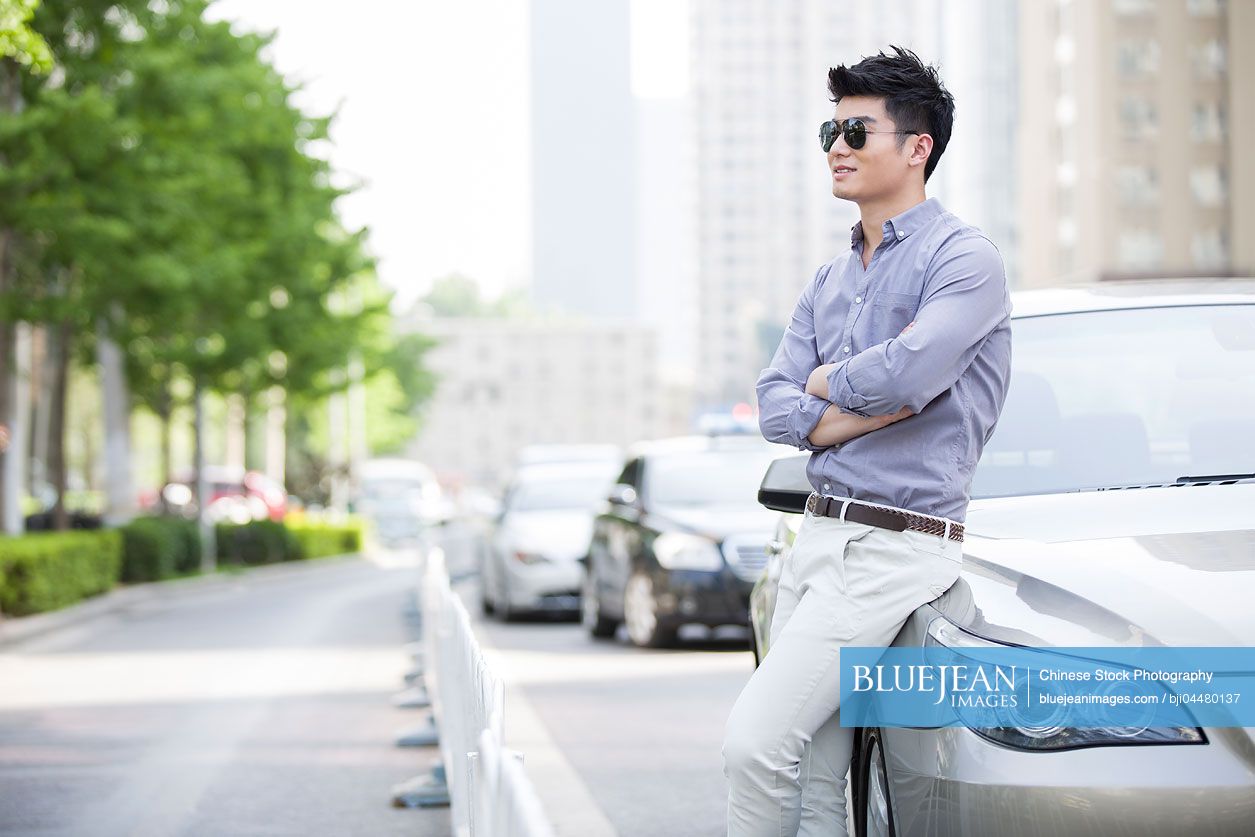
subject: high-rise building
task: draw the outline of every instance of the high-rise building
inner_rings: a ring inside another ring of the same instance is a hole
[[[531,0],[530,29],[532,117],[531,136],[533,251],[533,296],[538,307],[599,317],[634,318],[638,308],[635,265],[635,135],[630,77],[628,0]],[[501,126],[500,166],[521,165],[508,124]]]
[[[1255,126],[1255,57],[1241,47],[1255,39],[1255,2],[1214,0],[1053,0],[1024,4],[1020,39],[1022,100],[1036,104],[1022,109],[1019,154],[1021,258],[1025,286],[1038,286],[1115,274],[1171,273],[1193,275],[1255,270],[1255,164],[1241,142]]]
[[[959,99],[954,139],[928,185],[928,192],[987,232],[1013,264],[1012,131],[1017,92],[1013,84],[1015,10],[996,0],[909,0],[835,3],[824,0],[692,0],[691,49],[697,182],[698,398],[702,408],[715,408],[753,399],[756,376],[770,359],[802,288],[818,268],[850,246],[850,228],[859,219],[857,205],[833,198],[825,157],[818,143],[818,125],[833,115],[826,82],[829,67],[852,63],[895,44],[914,49],[925,62],[939,66],[944,81]],[[973,50],[959,37],[973,25],[990,50]]]

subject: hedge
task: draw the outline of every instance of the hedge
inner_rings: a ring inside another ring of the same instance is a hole
[[[363,546],[364,537],[363,524],[359,521],[353,521],[343,524],[329,524],[306,520],[302,521],[286,521],[286,525],[300,545],[301,556],[308,559],[360,552]]]
[[[283,523],[267,520],[258,520],[243,524],[216,524],[215,535],[217,556],[220,563],[251,566],[301,559],[299,543]]]
[[[32,533],[16,537],[0,537],[0,614],[21,616],[64,607],[86,597],[109,591],[118,581],[133,582],[155,581],[196,572],[200,566],[200,544],[196,522],[177,518],[142,517],[114,530]],[[255,565],[360,552],[364,541],[362,522],[353,520],[340,525],[300,519],[282,523],[265,520],[240,525],[220,524],[216,527],[218,560],[225,565]]]
[[[10,616],[21,616],[60,608],[87,597],[108,591],[117,583],[121,566],[122,534],[115,530],[100,530],[33,534],[0,538],[0,612]]]
[[[219,524],[216,529],[217,558],[223,564],[255,565],[338,555],[360,551],[364,540],[362,524],[355,521],[344,524],[331,524],[302,520],[293,520],[282,523],[265,520],[241,524]]]
[[[140,517],[121,527],[123,542],[123,557],[120,579],[124,582],[156,581],[193,573],[200,568],[200,541],[195,521],[171,517]]]

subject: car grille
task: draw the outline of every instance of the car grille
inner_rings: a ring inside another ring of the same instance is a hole
[[[770,538],[770,534],[729,537],[723,542],[722,549],[726,561],[735,574],[743,580],[754,582],[760,577],[767,563],[766,545]]]

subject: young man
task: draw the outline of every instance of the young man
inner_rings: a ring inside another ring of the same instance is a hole
[[[804,290],[774,359],[756,382],[763,436],[812,451],[807,473],[815,491],[781,576],[768,653],[740,695],[727,724],[723,753],[729,785],[729,835],[845,835],[845,777],[851,758],[854,730],[838,725],[839,655],[842,646],[888,646],[914,609],[940,595],[957,580],[962,556],[962,530],[973,471],[1005,401],[1011,356],[1010,301],[1001,257],[992,242],[925,195],[925,185],[949,141],[955,104],[935,72],[910,51],[895,46],[892,55],[879,54],[828,72],[835,117],[820,128],[835,197],[856,202],[862,219],[853,227],[851,249],[820,268]]]

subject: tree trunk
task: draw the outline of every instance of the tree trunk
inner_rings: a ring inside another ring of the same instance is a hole
[[[265,471],[267,475],[281,485],[286,485],[286,435],[285,431],[286,419],[285,392],[281,387],[272,386],[267,394],[266,431],[265,448]]]
[[[124,359],[120,348],[110,336],[106,321],[102,319],[97,325],[98,339],[97,343],[102,393],[102,408],[104,419],[104,474],[106,497],[104,521],[107,525],[116,526],[127,522],[135,515],[135,498],[133,490],[130,457],[130,401],[125,374]],[[115,321],[124,314],[116,305],[110,313]]]
[[[25,447],[16,436],[20,431],[16,373],[17,361],[17,325],[0,319],[0,437],[0,495],[0,526],[6,534],[20,534],[24,528],[20,507],[23,485],[21,464],[25,457]],[[0,116],[19,114],[22,109],[19,68],[13,60],[0,57]],[[12,285],[14,235],[12,229],[0,228],[0,297],[7,293]],[[0,166],[8,163],[0,156]]]
[[[53,365],[50,391],[49,418],[48,475],[57,496],[52,512],[52,528],[58,531],[69,530],[69,516],[65,501],[67,485],[67,473],[65,451],[65,428],[71,345],[73,334],[69,321],[63,321],[50,333],[51,341],[55,346],[56,361]]]
[[[161,381],[156,407],[156,412],[161,424],[160,437],[160,459],[161,485],[162,489],[173,481],[172,456],[172,423],[173,401],[169,391],[170,383],[168,379]],[[161,505],[165,511],[165,500],[163,494],[160,499]]]
[[[25,526],[21,506],[26,486],[26,467],[29,447],[30,403],[30,358],[31,336],[29,323],[18,322],[13,324],[12,363],[7,389],[9,412],[7,421],[8,447],[2,466],[4,486],[3,527],[6,534],[15,535],[23,533]]]
[[[215,530],[210,520],[207,507],[210,500],[210,492],[206,471],[204,396],[203,388],[199,379],[194,382],[195,494],[202,551],[201,570],[207,574],[216,571],[216,549]]]

